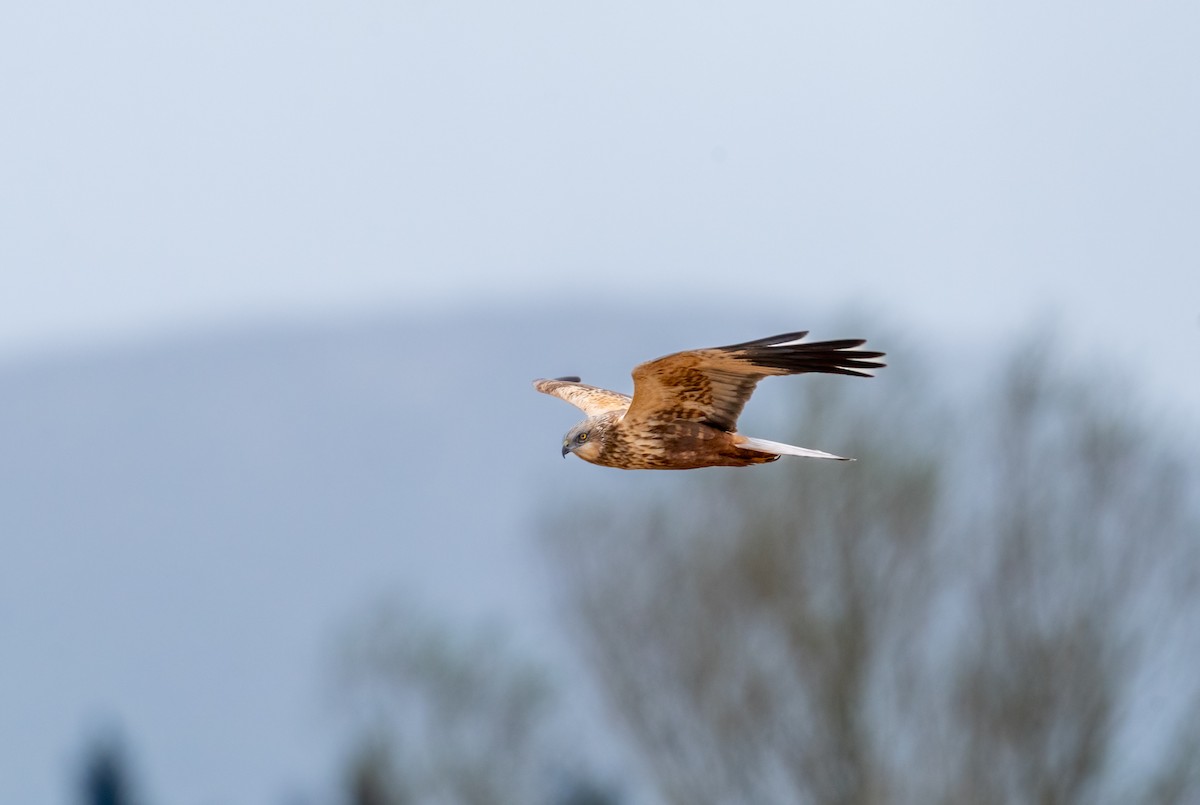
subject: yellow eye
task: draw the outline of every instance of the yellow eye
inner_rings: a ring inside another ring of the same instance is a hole
[[[578,441],[583,442],[581,441],[586,441],[588,437],[588,433],[580,433],[577,437]]]

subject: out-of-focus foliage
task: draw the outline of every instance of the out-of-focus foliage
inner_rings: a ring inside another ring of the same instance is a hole
[[[345,767],[344,792],[349,805],[513,805],[585,803],[613,805],[617,798],[576,768],[565,766],[565,754],[555,742],[552,716],[554,697],[545,676],[534,666],[520,659],[495,631],[451,632],[397,607],[383,605],[347,630],[339,656],[336,682],[355,742]]]
[[[340,667],[341,685],[361,738],[349,768],[349,783],[356,805],[392,805],[409,802],[478,804],[534,802],[541,783],[539,767],[549,689],[539,674],[511,657],[506,646],[492,634],[459,635],[447,633],[393,608],[382,608],[348,633]]]
[[[1186,670],[1200,660],[1199,529],[1192,499],[1196,470],[1170,448],[1171,433],[1150,427],[1111,387],[1063,376],[1037,340],[1020,349],[975,398],[950,406],[902,354],[877,379],[805,378],[795,442],[857,456],[857,463],[788,460],[757,469],[705,472],[664,499],[573,501],[545,527],[575,629],[613,713],[644,759],[659,794],[672,803],[1099,803],[1200,801],[1197,743],[1186,728],[1200,721],[1200,704]]]
[[[137,800],[134,795],[134,783],[127,754],[116,734],[108,734],[92,740],[85,753],[79,781],[79,801],[83,805],[133,805]]]

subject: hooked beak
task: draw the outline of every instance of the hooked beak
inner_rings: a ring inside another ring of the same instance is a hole
[[[562,456],[565,460],[565,457],[571,452],[570,445],[570,441],[564,440],[562,447]]]

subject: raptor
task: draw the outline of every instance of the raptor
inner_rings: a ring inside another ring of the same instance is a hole
[[[859,338],[806,343],[807,330],[721,347],[682,351],[640,364],[633,370],[634,390],[633,396],[581,383],[579,376],[535,380],[534,389],[567,401],[582,410],[587,418],[569,430],[562,440],[562,457],[572,453],[590,463],[622,469],[690,469],[714,466],[748,466],[776,461],[783,455],[849,460],[826,452],[746,436],[737,432],[737,420],[761,378],[813,372],[867,377],[886,364],[879,361],[885,353],[860,349],[865,342]]]

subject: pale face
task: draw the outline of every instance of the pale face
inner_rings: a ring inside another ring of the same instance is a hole
[[[574,453],[584,460],[593,461],[599,456],[600,448],[598,433],[592,426],[592,422],[586,421],[574,427],[564,436],[562,447],[562,454],[564,458],[570,453]]]

